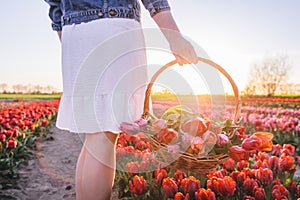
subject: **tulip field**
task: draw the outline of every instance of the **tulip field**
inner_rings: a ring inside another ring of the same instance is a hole
[[[0,102],[0,175],[5,176],[12,177],[16,176],[15,169],[32,154],[33,147],[34,147],[37,136],[43,136],[43,134],[47,132],[47,128],[51,122],[55,119],[57,112],[59,101],[57,100],[50,101],[24,101],[12,102]]]
[[[229,199],[254,200],[269,200],[296,199],[300,198],[300,173],[298,169],[300,162],[300,98],[284,97],[273,97],[242,98],[242,104],[238,123],[232,120],[234,108],[234,99],[229,97],[226,101],[226,107],[214,105],[214,109],[221,112],[212,112],[208,102],[197,105],[197,110],[201,112],[201,116],[194,116],[192,105],[185,107],[178,106],[176,101],[153,98],[153,112],[156,117],[150,123],[142,119],[132,122],[128,122],[120,125],[121,132],[117,142],[116,152],[117,160],[115,182],[115,187],[118,192],[119,199],[150,199],[199,200]],[[16,170],[20,164],[29,158],[37,139],[47,134],[49,126],[55,122],[59,100],[28,100],[13,102],[0,102],[0,176],[16,177]],[[157,154],[148,138],[149,130],[156,134],[155,139],[166,146],[166,151],[172,156],[184,151],[196,157],[215,155],[224,153],[229,156],[214,169],[205,172],[201,171],[187,170],[184,166],[175,168],[162,162],[158,159]]]

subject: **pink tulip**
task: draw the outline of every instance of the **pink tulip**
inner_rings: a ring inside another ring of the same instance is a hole
[[[228,144],[229,140],[228,136],[224,134],[218,134],[218,138],[217,145],[220,147]]]

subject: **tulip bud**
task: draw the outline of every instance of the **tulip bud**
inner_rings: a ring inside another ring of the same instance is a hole
[[[122,122],[119,127],[119,129],[125,133],[130,134],[135,134],[139,132],[140,130],[140,128],[138,124],[136,123],[134,123]]]
[[[261,182],[261,184],[266,186],[272,183],[273,179],[273,173],[271,169],[267,168],[260,168],[256,171],[256,175],[257,179]]]
[[[141,195],[147,192],[147,183],[145,179],[144,180],[143,176],[139,176],[135,175],[133,178],[133,183],[130,179],[129,184],[129,186],[132,192],[137,195]]]
[[[139,127],[143,127],[147,125],[148,123],[149,122],[145,119],[142,118],[135,120],[134,123],[138,124]]]
[[[183,190],[185,194],[189,193],[192,196],[194,196],[195,192],[201,187],[200,182],[199,180],[192,176],[188,176],[190,177],[185,178],[181,181],[181,185]]]
[[[158,140],[160,143],[169,144],[173,144],[177,142],[178,140],[179,135],[178,132],[171,128],[166,128],[168,129],[162,129],[157,135]]]
[[[167,171],[164,169],[158,169],[154,171],[155,182],[160,186],[162,185],[162,182],[164,178],[167,178]]]
[[[175,181],[172,179],[168,177],[166,178],[164,178],[162,184],[163,190],[167,197],[169,198],[173,198],[174,196],[178,191],[178,187]]]
[[[252,150],[257,150],[261,147],[262,143],[261,139],[257,137],[250,137],[245,139],[244,139],[241,146],[243,149],[251,151]]]
[[[0,134],[0,140],[1,142],[5,142],[6,140],[6,135],[4,134]]]
[[[272,191],[272,195],[273,199],[280,199],[280,200],[284,199],[288,199],[288,195],[289,193],[287,189],[282,185],[275,185],[274,187],[273,185]]]
[[[254,189],[253,195],[255,199],[264,200],[266,200],[266,194],[264,188],[256,187]]]
[[[7,142],[6,143],[6,148],[13,149],[15,149],[17,146],[17,141],[16,141],[12,139],[11,139]]]
[[[229,140],[228,136],[224,134],[218,134],[217,146],[218,145],[220,147],[228,144]]]
[[[205,190],[204,188],[202,188],[198,189],[195,193],[195,196],[196,200],[216,200],[215,193],[209,189]]]

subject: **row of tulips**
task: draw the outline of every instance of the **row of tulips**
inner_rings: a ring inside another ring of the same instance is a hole
[[[43,130],[45,131],[49,124],[56,116],[59,100],[54,100],[52,101],[34,101],[13,103],[9,103],[9,106],[4,106],[0,111],[0,173],[3,175],[16,175],[15,172],[16,167],[30,155],[30,147],[33,147],[37,135],[41,134]]]
[[[231,158],[224,162],[217,170],[203,174],[192,173],[161,166],[155,159],[149,148],[149,145],[141,132],[136,135],[130,135],[122,133],[118,139],[117,148],[117,172],[115,181],[119,190],[119,198],[144,199],[175,199],[173,200],[204,199],[254,199],[258,200],[271,199],[296,199],[300,197],[300,188],[299,181],[295,175],[296,169],[296,163],[300,161],[298,156],[295,156],[295,147],[290,144],[281,145],[279,144],[274,145],[268,141],[262,146],[257,146],[262,143],[256,141],[260,134],[253,135],[244,141],[243,148],[248,150],[241,152],[240,149],[231,151]]]

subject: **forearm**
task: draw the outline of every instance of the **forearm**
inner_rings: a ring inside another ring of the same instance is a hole
[[[170,10],[166,10],[161,12],[160,12],[153,16],[153,19],[158,26],[161,30],[168,41],[171,42],[175,40],[177,38],[175,37],[181,36],[180,31],[172,15]]]
[[[171,10],[165,10],[156,14],[152,17],[166,38],[170,46],[170,49],[174,55],[176,59],[178,64],[181,65],[188,63],[197,63],[198,59],[195,51],[193,47],[190,42],[186,40],[180,32],[178,27],[170,11]]]

